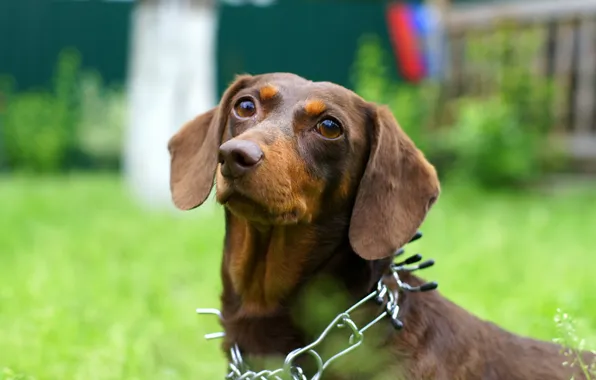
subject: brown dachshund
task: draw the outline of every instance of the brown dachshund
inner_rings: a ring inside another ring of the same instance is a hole
[[[336,315],[372,291],[380,278],[388,272],[396,249],[405,245],[414,235],[441,191],[435,169],[401,129],[388,108],[369,103],[346,88],[327,82],[313,82],[292,74],[278,73],[238,77],[224,94],[219,105],[186,124],[170,141],[172,198],[177,207],[186,211],[203,204],[216,181],[216,200],[224,206],[226,231],[221,273],[223,283],[222,306],[225,353],[236,343],[252,370],[275,369],[289,352],[312,342]],[[574,371],[562,365],[566,359],[557,345],[514,335],[486,321],[482,321],[435,292],[407,293],[392,285],[399,300],[399,318],[405,326],[397,331],[386,317],[366,332],[363,345],[332,364],[324,373],[322,379],[442,379],[561,380],[570,379]],[[371,301],[354,318],[360,326],[377,317],[384,308]],[[332,339],[319,351],[332,355],[347,346],[347,339]],[[425,282],[408,272],[402,272],[401,280],[417,287]],[[314,368],[308,357],[302,357],[299,365],[307,372]],[[578,370],[575,379],[584,378]]]

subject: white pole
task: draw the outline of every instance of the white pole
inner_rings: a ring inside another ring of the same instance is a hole
[[[169,155],[167,149],[167,141],[186,121],[216,105],[216,62],[215,45],[217,18],[215,3],[207,1],[175,0],[146,0],[139,3],[133,14],[130,70],[128,87],[129,105],[129,115],[124,150],[124,173],[125,179],[135,198],[147,207],[160,209],[172,207],[169,186]]]

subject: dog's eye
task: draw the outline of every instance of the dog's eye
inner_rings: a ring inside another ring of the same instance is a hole
[[[236,104],[234,107],[234,110],[237,116],[243,118],[248,118],[253,116],[256,112],[256,106],[254,102],[252,100],[248,99],[240,99]]]
[[[331,119],[325,119],[316,124],[316,130],[319,134],[325,138],[330,139],[335,139],[339,137],[343,134],[343,129],[338,123]]]

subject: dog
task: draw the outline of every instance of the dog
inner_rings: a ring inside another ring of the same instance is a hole
[[[436,170],[400,127],[388,108],[366,101],[352,91],[330,82],[313,82],[288,72],[258,75],[239,75],[225,91],[219,105],[184,125],[167,143],[171,158],[170,186],[174,205],[183,211],[196,208],[206,201],[215,183],[216,201],[225,207],[225,237],[221,271],[222,283],[222,324],[225,331],[223,349],[231,360],[230,351],[235,346],[254,371],[280,366],[287,354],[312,342],[332,318],[367,295],[390,269],[394,252],[412,239],[441,192]],[[513,334],[476,317],[442,296],[438,291],[409,293],[389,284],[399,301],[399,318],[405,326],[397,330],[385,318],[368,330],[362,346],[338,359],[324,371],[322,379],[410,379],[557,380],[585,378],[580,370],[562,365],[567,359],[558,345]],[[382,313],[383,306],[370,301],[353,318],[362,324]],[[418,287],[425,281],[406,270],[399,274],[402,281]],[[317,370],[313,360],[303,357],[296,361],[305,372]],[[332,354],[343,348],[337,340],[321,349]],[[593,357],[585,353],[586,363]]]

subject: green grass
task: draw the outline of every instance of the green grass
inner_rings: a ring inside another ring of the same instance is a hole
[[[1,375],[1,367],[39,379],[222,379],[225,368],[217,341],[204,342],[202,334],[218,330],[213,318],[195,316],[195,307],[219,307],[219,265],[223,234],[222,214],[219,207],[210,206],[190,213],[150,212],[140,209],[114,176],[77,176],[66,178],[0,178],[0,379],[13,379],[11,375]],[[411,246],[409,253],[419,251],[426,257],[436,259],[438,265],[426,271],[425,278],[439,281],[442,293],[481,317],[489,319],[515,332],[549,340],[557,336],[557,325],[552,321],[558,307],[573,315],[578,323],[578,333],[592,343],[596,342],[596,293],[594,289],[596,270],[596,192],[587,190],[554,195],[484,194],[447,188],[422,228],[426,237]]]

